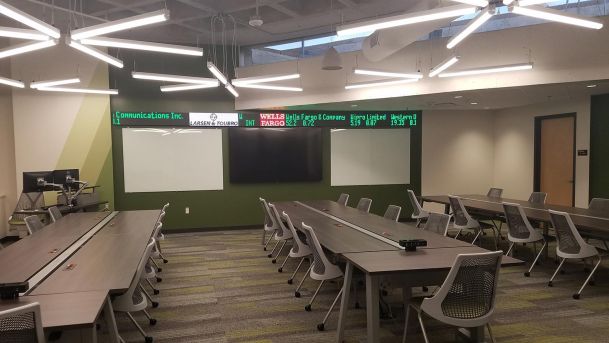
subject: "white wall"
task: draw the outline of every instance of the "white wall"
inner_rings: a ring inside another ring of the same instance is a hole
[[[10,90],[3,90],[0,96],[0,239],[6,235],[8,215],[10,216],[15,205],[17,195],[16,191],[15,172],[15,157],[14,146],[13,123],[11,96]]]

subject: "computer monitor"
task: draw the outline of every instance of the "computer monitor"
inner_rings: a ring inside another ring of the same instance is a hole
[[[53,183],[53,171],[37,171],[33,172],[23,172],[23,193],[51,191],[54,190],[54,187],[49,185],[45,186],[44,182],[51,184]]]
[[[71,184],[67,181],[68,176],[72,178],[76,181],[80,180],[79,179],[79,170],[77,169],[65,169],[63,170],[57,170],[53,171],[53,175],[54,183],[64,185],[64,188],[70,187],[71,188],[77,188],[80,187],[76,184]]]

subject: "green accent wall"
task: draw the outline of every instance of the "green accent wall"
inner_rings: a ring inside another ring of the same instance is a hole
[[[590,179],[589,183],[590,187],[589,194],[591,198],[599,197],[604,198],[609,198],[609,135],[607,134],[609,130],[609,94],[592,96],[591,101],[590,145]]]

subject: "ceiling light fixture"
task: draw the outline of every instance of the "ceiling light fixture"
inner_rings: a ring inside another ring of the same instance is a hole
[[[372,82],[367,82],[347,84],[345,87],[346,90],[352,89],[365,88],[374,87],[389,86],[410,83],[416,82],[420,79],[401,79],[397,80],[384,81]]]
[[[460,57],[461,56],[451,56],[436,66],[432,68],[429,74],[429,77],[434,77],[440,73],[447,69],[459,61]]]
[[[194,56],[203,56],[203,49],[194,47],[159,43],[138,41],[132,40],[103,37],[93,37],[80,40],[80,43],[87,45],[101,46],[119,48],[149,51]]]
[[[459,99],[463,97],[462,95],[458,95],[454,96],[455,99]]]
[[[591,84],[586,86],[588,88],[594,88],[598,86],[595,84]]]
[[[264,83],[269,82],[280,81],[300,78],[300,74],[296,73],[295,74],[275,75],[264,76],[250,77],[233,79],[231,82],[235,85],[240,84],[249,84]]]
[[[519,0],[518,3],[519,6],[527,6],[544,4],[555,1],[556,0]]]
[[[239,94],[233,86],[229,83],[225,85],[225,88],[235,97],[239,97]]]
[[[156,11],[134,16],[127,18],[104,23],[71,31],[71,37],[75,40],[79,40],[92,37],[129,29],[166,21],[169,19],[169,11],[165,9]]]
[[[82,52],[119,68],[123,68],[124,65],[122,61],[106,53],[91,47],[85,46],[75,41],[71,40],[67,37],[66,41],[69,46],[78,50]]]
[[[451,0],[453,1],[461,3],[468,5],[480,7],[485,7],[489,5],[489,1],[483,0]]]
[[[46,48],[56,45],[57,41],[53,39],[53,40],[44,41],[32,43],[30,42],[23,43],[7,47],[7,48],[0,50],[0,58],[3,58],[25,53]]]
[[[406,73],[390,72],[378,70],[368,69],[362,69],[356,68],[353,70],[354,74],[364,75],[379,76],[399,78],[408,78],[419,79],[423,78],[423,75],[419,73]]]
[[[51,37],[56,39],[60,37],[60,30],[10,5],[9,5],[2,1],[0,1],[0,13],[22,23],[23,24],[30,27]]]
[[[36,89],[39,88],[46,88],[50,87],[63,85],[70,84],[80,83],[80,79],[78,78],[70,78],[68,79],[48,80],[44,81],[32,82],[30,84],[30,88]]]
[[[495,8],[490,9],[484,9],[477,14],[465,27],[464,29],[450,39],[447,44],[447,49],[452,49],[490,19],[496,12]]]
[[[474,105],[478,105],[478,102],[472,102],[469,104]]]
[[[604,26],[602,23],[585,19],[556,10],[537,6],[527,7],[513,6],[511,10],[514,13],[531,17],[572,25],[593,29],[600,29]]]
[[[2,77],[0,77],[0,84],[2,84],[18,88],[23,88],[25,87],[24,83],[20,81]]]
[[[23,39],[42,41],[46,41],[52,38],[47,35],[43,34],[36,30],[24,29],[5,27],[0,27],[0,36],[5,37]]]
[[[524,64],[517,64],[491,67],[470,69],[452,72],[443,73],[439,74],[439,77],[450,77],[465,76],[485,74],[497,73],[513,71],[530,70],[533,68],[533,64],[529,63]]]
[[[164,74],[142,72],[138,72],[132,71],[132,78],[137,79],[159,81],[175,82],[189,84],[207,85],[211,85],[218,86],[218,80],[211,78],[197,77],[176,75]]]
[[[223,84],[226,85],[228,84],[228,80],[226,76],[217,68],[213,62],[209,61],[207,63],[207,67],[210,72]]]
[[[376,19],[364,22],[342,25],[337,28],[337,35],[350,35],[358,33],[367,32],[383,29],[436,20],[462,16],[468,14],[472,14],[476,12],[477,8],[472,6],[462,5],[455,5],[435,9],[411,13]]]
[[[234,83],[234,86],[240,88],[262,89],[267,90],[289,91],[299,92],[304,90],[302,88],[296,87],[278,86],[261,84],[243,83],[245,84],[239,83]]]
[[[217,82],[214,84],[183,84],[171,85],[161,86],[160,89],[163,92],[173,92],[182,91],[193,90],[210,88],[214,88],[218,87],[219,84],[217,80],[213,80]]]
[[[98,94],[115,95],[119,94],[117,89],[96,89],[74,88],[52,87],[45,87],[43,88],[37,88],[39,91],[54,92],[80,93],[89,94]]]

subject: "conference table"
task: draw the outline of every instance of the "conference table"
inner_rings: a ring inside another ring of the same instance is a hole
[[[327,200],[315,200],[311,201],[296,201],[272,202],[279,212],[286,211],[296,228],[301,229],[302,222],[313,228],[322,246],[343,260],[346,265],[337,331],[337,342],[343,342],[345,323],[347,314],[354,268],[365,273],[366,287],[367,334],[367,342],[373,343],[379,342],[380,325],[379,320],[379,289],[380,279],[389,278],[393,284],[400,285],[402,289],[404,306],[409,306],[411,299],[412,287],[438,285],[443,282],[458,254],[486,252],[486,250],[468,243],[423,230],[410,223],[400,223]],[[397,242],[402,239],[425,239],[428,246],[419,248],[415,251],[404,251]],[[463,335],[476,342],[482,342],[484,338],[484,328],[475,328],[471,330],[460,329]],[[503,266],[522,265],[523,261],[504,256],[501,261]]]

